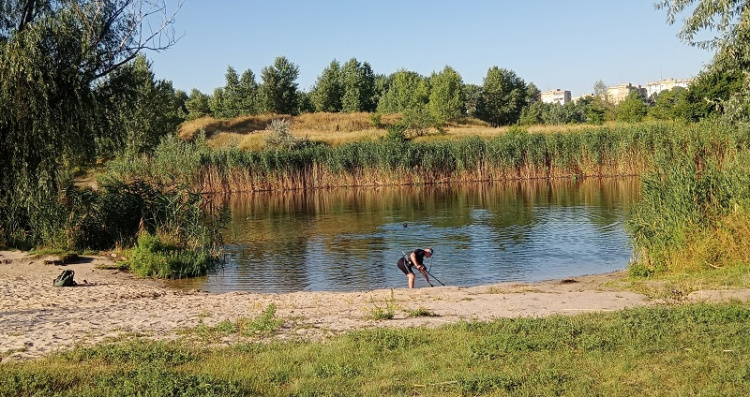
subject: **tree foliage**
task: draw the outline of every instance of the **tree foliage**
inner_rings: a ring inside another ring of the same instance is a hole
[[[735,120],[750,120],[750,107],[747,102],[750,97],[750,42],[750,3],[746,0],[663,0],[656,4],[656,9],[666,10],[668,23],[673,24],[684,14],[688,14],[687,18],[682,18],[683,22],[679,37],[688,44],[702,48],[716,51],[712,63],[709,67],[707,73],[725,73],[733,78],[741,76],[741,85],[727,98],[721,103],[721,112],[729,118]],[[702,33],[710,37],[702,38]]]
[[[461,117],[464,113],[465,100],[464,95],[462,78],[453,68],[446,66],[441,73],[433,73],[430,79],[431,89],[428,107],[433,119],[437,124],[442,125],[450,121],[453,121]]]
[[[341,71],[341,80],[343,92],[342,103],[342,112],[371,112],[375,110],[377,103],[375,100],[375,76],[371,67],[367,62],[361,63],[355,58],[351,58],[343,67]]]
[[[525,106],[527,94],[525,82],[512,71],[495,66],[489,69],[483,83],[482,91],[477,108],[478,117],[494,126],[509,125],[518,122],[523,107]]]
[[[415,110],[424,109],[429,100],[429,87],[424,77],[415,72],[403,70],[399,70],[390,76],[390,83],[388,89],[381,98],[378,107],[378,111],[385,113],[402,113],[408,110]]]
[[[156,80],[146,56],[140,55],[133,61],[113,71],[107,78],[107,83],[99,87],[100,105],[104,110],[101,124],[107,134],[99,137],[98,154],[104,156],[120,153],[127,151],[136,154],[147,152],[157,146],[161,138],[168,134],[174,132],[181,121],[181,104],[170,81]]]
[[[261,77],[263,81],[260,87],[260,95],[262,99],[263,107],[264,111],[279,114],[296,114],[298,109],[298,85],[296,81],[299,75],[299,70],[298,66],[291,62],[285,57],[277,57],[273,65],[263,68],[261,73]]]
[[[89,160],[97,152],[93,142],[107,141],[112,137],[101,122],[101,112],[116,79],[102,80],[131,61],[144,49],[167,49],[176,42],[171,26],[174,20],[165,3],[130,0],[2,0],[0,4],[0,131],[0,218],[23,216],[41,197],[55,197],[71,166]],[[4,219],[5,233],[18,226],[8,226]]]
[[[323,71],[317,80],[312,92],[312,100],[316,111],[321,112],[337,112],[341,111],[341,102],[343,94],[343,89],[341,79],[341,65],[335,58]]]

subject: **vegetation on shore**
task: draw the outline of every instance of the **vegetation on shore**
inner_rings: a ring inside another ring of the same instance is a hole
[[[321,342],[248,342],[225,348],[205,348],[185,342],[153,342],[138,339],[77,349],[32,361],[0,365],[0,395],[28,396],[37,395],[80,396],[115,395],[194,395],[209,396],[356,395],[371,396],[394,395],[596,395],[619,396],[646,395],[689,395],[744,396],[750,394],[750,332],[750,310],[743,304],[642,307],[609,313],[533,318],[500,319],[490,322],[464,322],[433,329],[375,329],[352,332]],[[229,334],[240,331],[228,326],[220,328]]]

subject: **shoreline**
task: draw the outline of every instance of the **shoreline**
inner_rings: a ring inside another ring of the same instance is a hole
[[[613,287],[614,283],[627,277],[627,271],[532,283],[511,282],[471,287],[444,286],[410,290],[406,288],[351,292],[312,292],[266,293],[238,292],[216,293],[174,290],[155,280],[140,279],[127,272],[98,268],[113,262],[104,257],[82,256],[79,263],[62,266],[44,264],[44,258],[33,258],[22,252],[0,250],[0,363],[37,358],[53,352],[136,336],[154,340],[199,339],[195,332],[188,332],[201,325],[211,327],[221,322],[256,318],[273,304],[278,318],[284,323],[271,340],[319,340],[353,330],[381,327],[435,327],[461,321],[488,321],[498,318],[529,317],[611,311],[660,303],[643,295]],[[52,287],[52,280],[65,269],[74,270],[77,287]],[[379,321],[371,318],[374,309],[391,305],[396,307],[394,319]],[[750,301],[750,292],[742,290],[738,297],[733,294],[700,294],[695,300],[728,299],[728,295]],[[232,335],[213,341],[210,345],[223,346],[258,339]],[[408,312],[423,308],[435,316],[410,317]]]

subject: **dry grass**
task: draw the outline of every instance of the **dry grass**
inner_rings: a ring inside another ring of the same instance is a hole
[[[205,131],[206,137],[212,137],[221,133],[248,134],[265,130],[272,120],[281,118],[290,120],[291,116],[287,115],[263,114],[264,115],[245,116],[229,120],[206,117],[182,123],[178,131],[178,135],[185,140],[192,140],[201,130]]]
[[[401,117],[399,114],[381,115],[380,119],[381,129],[374,126],[372,113],[309,113],[297,116],[267,114],[251,116],[245,116],[230,120],[214,119],[209,117],[185,122],[180,126],[179,135],[182,139],[191,140],[202,130],[207,134],[209,147],[238,147],[243,150],[258,150],[263,148],[268,125],[275,119],[281,118],[291,120],[291,133],[297,138],[302,138],[335,146],[351,142],[376,139],[386,134],[385,126],[397,124]],[[510,127],[495,128],[483,121],[471,117],[458,122],[450,123],[441,131],[430,129],[426,135],[415,139],[421,141],[460,139],[471,136],[492,137],[506,133]],[[586,123],[576,125],[536,125],[524,127],[529,133],[549,133],[574,131],[592,127]],[[614,127],[616,123],[611,123],[606,126]]]

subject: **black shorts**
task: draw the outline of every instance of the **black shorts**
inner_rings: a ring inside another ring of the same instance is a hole
[[[405,263],[405,258],[401,257],[397,262],[397,265],[400,270],[406,275],[410,274],[414,274],[413,270],[411,269],[414,267],[409,264]]]

